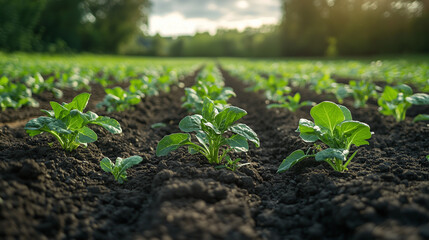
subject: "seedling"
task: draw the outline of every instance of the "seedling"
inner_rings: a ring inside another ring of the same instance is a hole
[[[241,158],[236,158],[238,159],[232,160],[228,155],[226,156],[225,157],[226,163],[222,165],[217,166],[214,168],[219,169],[225,168],[229,170],[234,171],[243,166],[251,164],[249,163],[239,164],[239,161],[241,161]]]
[[[32,91],[23,84],[19,83],[16,84],[11,82],[6,76],[0,77],[0,107],[3,112],[6,108],[10,108],[17,109],[23,106],[27,106],[36,107],[39,105],[37,101],[32,98]]]
[[[429,114],[418,114],[413,120],[413,122],[424,121],[429,121]]]
[[[380,112],[385,115],[393,115],[398,123],[399,122],[405,120],[406,112],[412,105],[429,105],[429,95],[424,93],[419,93],[413,94],[413,90],[407,85],[403,84],[395,87],[386,86],[383,92],[381,97],[378,99],[379,109]]]
[[[112,173],[115,179],[118,183],[123,184],[127,179],[127,174],[126,170],[133,166],[138,164],[142,161],[142,157],[138,156],[131,156],[131,157],[123,159],[119,157],[116,160],[115,164],[113,164],[111,160],[107,157],[103,158],[100,164],[101,167],[105,172]]]
[[[208,159],[209,163],[214,164],[221,164],[226,157],[228,153],[232,151],[239,152],[246,152],[249,148],[248,141],[254,143],[256,147],[259,147],[259,140],[256,134],[247,124],[234,123],[248,113],[244,110],[234,106],[229,106],[218,112],[212,100],[205,98],[202,111],[202,115],[197,114],[183,118],[179,123],[179,127],[184,133],[176,133],[163,137],[157,146],[156,153],[157,156],[164,156],[182,146],[188,146],[188,150],[191,154],[200,153]],[[196,132],[197,143],[192,142],[190,132]],[[234,134],[229,137],[224,135],[230,132]]]
[[[106,94],[107,94],[103,100],[103,101],[97,104],[97,108],[101,108],[105,107],[107,111],[107,112],[120,111],[131,109],[133,105],[140,103],[141,99],[140,95],[135,93],[132,93],[123,89],[120,87],[116,87],[112,89],[105,89]]]
[[[29,121],[24,128],[31,137],[46,132],[52,134],[59,142],[64,150],[71,151],[82,145],[86,147],[88,143],[93,142],[97,140],[97,136],[94,131],[87,127],[87,125],[92,124],[100,125],[101,126],[113,134],[118,134],[122,132],[120,125],[116,120],[108,117],[100,116],[90,111],[83,113],[83,111],[87,105],[90,95],[89,93],[82,93],[77,96],[69,103],[63,103],[61,106],[59,103],[51,101],[50,104],[53,110],[41,110],[48,116],[43,116]]]
[[[291,96],[286,96],[281,98],[280,104],[270,104],[266,107],[269,108],[285,108],[292,112],[294,112],[298,109],[304,106],[314,106],[315,104],[314,102],[310,101],[306,101],[300,102],[301,98],[301,97],[300,93],[296,93],[293,97]]]
[[[374,84],[370,82],[364,81],[350,81],[349,84],[350,92],[354,99],[354,107],[357,108],[361,107],[365,107],[366,105],[367,100],[371,97],[377,97],[377,90],[380,88]]]
[[[357,153],[357,150],[348,158],[349,151],[352,145],[358,146],[370,144],[366,140],[370,138],[372,134],[368,125],[358,121],[352,120],[351,112],[345,107],[331,102],[325,101],[315,106],[311,109],[310,113],[315,122],[305,119],[300,119],[297,131],[300,132],[300,137],[306,142],[316,142],[318,139],[330,147],[329,148],[310,154],[301,150],[297,150],[291,153],[281,164],[278,169],[278,172],[284,172],[303,159],[311,157],[315,157],[316,161],[325,161],[336,171],[341,172],[347,170],[348,165]]]

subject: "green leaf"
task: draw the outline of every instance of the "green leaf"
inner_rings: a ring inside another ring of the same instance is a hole
[[[280,173],[290,169],[293,166],[300,161],[308,157],[310,157],[304,153],[305,152],[301,150],[297,150],[293,152],[288,156],[288,157],[283,160],[278,169],[277,172]]]
[[[82,128],[86,123],[87,120],[85,116],[78,110],[74,109],[75,110],[71,110],[70,113],[69,118],[67,118],[67,125],[68,129],[73,130],[78,130]]]
[[[427,94],[422,93],[418,93],[413,95],[412,96],[406,97],[406,101],[414,105],[429,105],[429,95]]]
[[[345,120],[345,116],[344,116],[343,112],[338,105],[332,102],[326,101],[315,106],[311,109],[310,114],[313,118],[316,125],[322,127],[329,129],[332,133],[335,128],[335,126]]]
[[[413,94],[413,91],[411,87],[405,84],[402,84],[397,86],[394,88],[405,94],[405,96],[409,96]]]
[[[191,137],[189,134],[185,133],[174,133],[176,134],[171,134],[163,137],[158,144],[156,150],[156,155],[159,156],[166,156],[168,153],[177,149],[181,146],[183,146],[191,142]]]
[[[366,124],[358,121],[344,121],[340,126],[341,131],[347,138],[349,145],[353,144],[357,146],[365,145],[369,145],[368,141],[365,141],[370,138],[371,138],[372,134],[371,134],[369,125]]]
[[[352,115],[350,111],[347,107],[340,105],[338,105],[343,113],[345,118],[345,120],[352,120]]]
[[[83,127],[83,128],[79,130],[77,137],[77,142],[82,143],[89,143],[93,142],[97,140],[97,136],[95,132],[89,128],[87,127]]]
[[[238,135],[234,135],[229,138],[225,139],[226,143],[233,149],[237,152],[247,152],[249,148],[246,138],[242,136],[237,134]]]
[[[122,172],[129,168],[142,162],[143,158],[139,156],[132,156],[127,158],[122,161],[119,167],[121,168],[121,172]]]
[[[88,93],[82,93],[80,94],[74,98],[70,104],[73,107],[69,110],[76,109],[80,111],[83,112],[83,111],[86,107],[88,102],[91,95]]]
[[[315,156],[316,161],[324,161],[330,159],[338,159],[342,161],[346,161],[349,151],[344,149],[342,149],[328,148],[317,153]]]
[[[255,132],[248,126],[245,124],[239,123],[230,127],[229,130],[244,137],[251,142],[255,144],[256,148],[260,146],[260,141]]]
[[[105,158],[104,157],[100,163],[100,165],[103,171],[110,173],[114,172],[113,171],[113,168],[114,166],[110,159],[106,157]]]
[[[212,100],[206,97],[205,96],[202,111],[202,117],[207,120],[209,121],[213,121],[215,117],[218,113],[214,103]]]
[[[235,122],[240,119],[248,113],[244,110],[240,108],[234,106],[230,106],[228,107],[227,107],[218,114],[215,118],[215,123],[218,129],[222,132],[223,132],[228,128]]]
[[[201,119],[203,118],[201,115],[197,114],[191,116],[187,116],[181,120],[179,124],[179,128],[184,132],[192,132],[196,131],[201,130]]]
[[[315,126],[315,124],[309,120],[305,119],[300,119],[299,122],[298,132],[300,132],[300,137],[306,142],[314,142],[318,140],[319,139],[318,132],[320,129],[319,127]]]
[[[24,128],[26,131],[30,136],[34,136],[39,134],[49,129],[47,126],[49,124],[54,121],[56,121],[58,120],[48,117],[43,116],[38,118],[30,120],[25,126]]]
[[[413,122],[422,121],[429,121],[429,114],[420,114],[416,116],[413,120]]]
[[[391,101],[395,100],[398,96],[399,92],[395,89],[389,86],[386,86],[382,94],[381,98],[386,101]]]
[[[66,115],[68,115],[69,111],[69,110],[58,103],[56,102],[51,101],[50,104],[54,112],[55,118],[60,119],[61,119]]]
[[[118,134],[122,133],[122,130],[120,125],[118,121],[114,119],[107,117],[103,116],[99,116],[96,120],[90,122],[90,123],[102,126],[104,128],[110,132],[114,134]]]

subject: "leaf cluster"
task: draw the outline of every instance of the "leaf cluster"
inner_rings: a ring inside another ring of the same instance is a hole
[[[36,107],[39,105],[37,101],[32,98],[32,94],[31,90],[24,85],[25,84],[11,82],[6,76],[0,77],[0,107],[3,112],[6,108],[10,108],[17,109],[23,106],[27,106]]]
[[[142,161],[142,157],[138,156],[132,156],[124,159],[119,157],[116,160],[115,164],[113,164],[111,160],[107,157],[103,158],[100,164],[101,167],[105,172],[112,173],[115,179],[118,183],[123,184],[127,179],[127,174],[126,170],[133,166],[138,164]]]
[[[276,104],[270,104],[266,107],[269,108],[285,108],[292,112],[294,112],[298,109],[304,106],[314,106],[315,104],[314,102],[310,101],[306,101],[300,102],[301,98],[301,96],[299,92],[292,96],[289,95],[281,97],[280,103]]]
[[[413,90],[407,84],[402,84],[394,87],[386,86],[381,96],[378,100],[379,110],[383,115],[393,115],[397,122],[405,120],[406,115],[406,111],[413,105],[429,105],[429,95],[424,93],[419,93],[413,94]]]
[[[132,109],[132,106],[137,104],[141,102],[141,97],[138,93],[134,93],[130,91],[127,91],[118,86],[116,87],[111,89],[109,88],[105,89],[106,94],[108,94],[104,97],[103,101],[97,104],[97,108],[105,108],[107,112],[122,111]]]
[[[315,142],[319,140],[328,146],[329,148],[313,154],[304,153],[304,151],[300,150],[295,151],[286,158],[279,167],[278,172],[282,172],[287,170],[300,161],[309,157],[315,157],[316,161],[325,161],[336,171],[342,171],[347,170],[348,165],[357,152],[356,150],[349,159],[347,157],[350,152],[351,145],[359,146],[369,144],[367,140],[371,137],[370,127],[366,124],[358,121],[352,120],[351,112],[345,107],[328,101],[325,101],[315,106],[311,109],[310,114],[315,122],[305,119],[300,119],[297,131],[300,133],[300,137],[306,142]]]
[[[221,164],[229,152],[233,151],[238,152],[246,152],[249,148],[248,141],[253,142],[257,148],[259,145],[259,140],[256,134],[250,127],[245,124],[236,122],[248,113],[244,110],[234,106],[228,106],[219,112],[216,107],[213,101],[206,97],[203,104],[202,115],[196,114],[184,118],[179,122],[179,127],[184,133],[176,133],[163,137],[157,146],[156,153],[157,156],[164,156],[182,146],[188,146],[188,151],[192,154],[199,153],[206,157],[210,164]],[[193,143],[190,132],[194,132],[197,141]],[[226,133],[233,133],[228,137]]]
[[[43,116],[29,121],[25,127],[26,132],[32,137],[33,136],[46,132],[54,136],[65,150],[71,151],[82,145],[86,147],[88,143],[97,141],[97,134],[86,125],[95,124],[101,126],[113,134],[118,134],[122,132],[120,125],[115,119],[103,116],[98,116],[96,113],[89,111],[85,113],[83,111],[87,105],[90,97],[90,93],[82,93],[77,96],[69,103],[60,104],[52,101],[50,103],[52,110],[41,110],[48,116]]]

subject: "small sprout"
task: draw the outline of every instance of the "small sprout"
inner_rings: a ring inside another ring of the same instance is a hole
[[[112,173],[115,179],[118,183],[123,184],[127,179],[127,174],[126,170],[131,167],[138,164],[142,161],[142,157],[138,156],[131,156],[131,157],[124,159],[123,159],[119,157],[117,158],[115,164],[113,164],[111,160],[107,157],[103,158],[100,164],[101,167],[105,172]]]
[[[160,141],[157,146],[156,151],[156,156],[164,156],[182,146],[188,146],[188,150],[191,154],[200,153],[208,159],[209,163],[214,164],[221,164],[227,156],[228,152],[232,151],[239,152],[246,152],[249,148],[248,141],[253,142],[258,148],[259,144],[259,140],[255,132],[248,126],[242,123],[235,123],[248,113],[245,110],[232,106],[225,107],[222,111],[218,112],[213,101],[205,97],[202,111],[202,115],[196,114],[183,118],[179,124],[179,128],[186,133],[176,133],[165,136]],[[191,138],[190,132],[196,132],[195,136],[198,142],[194,143]],[[230,132],[234,134],[228,137],[224,135]]]
[[[24,128],[31,137],[46,132],[54,136],[65,150],[71,151],[82,145],[86,147],[88,143],[93,142],[97,140],[97,136],[94,131],[87,127],[87,125],[92,124],[100,125],[101,126],[113,134],[118,134],[122,132],[120,125],[116,120],[108,117],[99,116],[95,113],[90,111],[83,113],[83,111],[87,105],[90,97],[90,93],[82,93],[77,96],[69,103],[63,103],[61,106],[59,103],[51,101],[50,103],[53,110],[41,110],[48,116],[43,116],[29,121]]]
[[[350,148],[352,145],[359,146],[369,144],[367,139],[371,138],[371,134],[369,125],[358,121],[352,120],[351,112],[345,107],[331,102],[325,101],[315,106],[311,109],[310,114],[313,118],[315,122],[305,119],[300,119],[297,131],[300,132],[300,137],[306,142],[316,142],[318,139],[330,147],[321,151],[317,146],[315,151],[311,154],[305,153],[301,150],[297,150],[291,153],[281,164],[278,169],[278,172],[284,172],[300,161],[309,157],[313,157],[318,161],[325,161],[336,171],[341,172],[347,170],[348,165],[357,153],[356,150],[349,158]]]
[[[292,112],[294,112],[298,109],[304,106],[313,106],[316,104],[315,103],[310,101],[306,101],[300,102],[301,98],[301,97],[300,93],[296,93],[293,97],[291,96],[281,97],[280,100],[280,104],[270,104],[266,107],[269,108],[285,108]]]
[[[236,158],[238,159],[233,160],[228,156],[225,157],[226,163],[224,165],[220,165],[215,167],[216,169],[220,169],[225,168],[229,170],[234,171],[243,166],[248,165],[251,163],[247,163],[239,164],[239,161],[241,161],[241,158]]]

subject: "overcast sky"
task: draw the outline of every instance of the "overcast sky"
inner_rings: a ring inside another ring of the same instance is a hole
[[[214,34],[217,28],[221,27],[226,28],[235,28],[241,30],[249,26],[254,27],[258,27],[264,24],[277,24],[281,17],[281,5],[280,0],[154,0],[152,3],[152,9],[149,20],[149,33],[152,35],[159,33],[164,36],[192,35],[197,32],[207,31]]]

